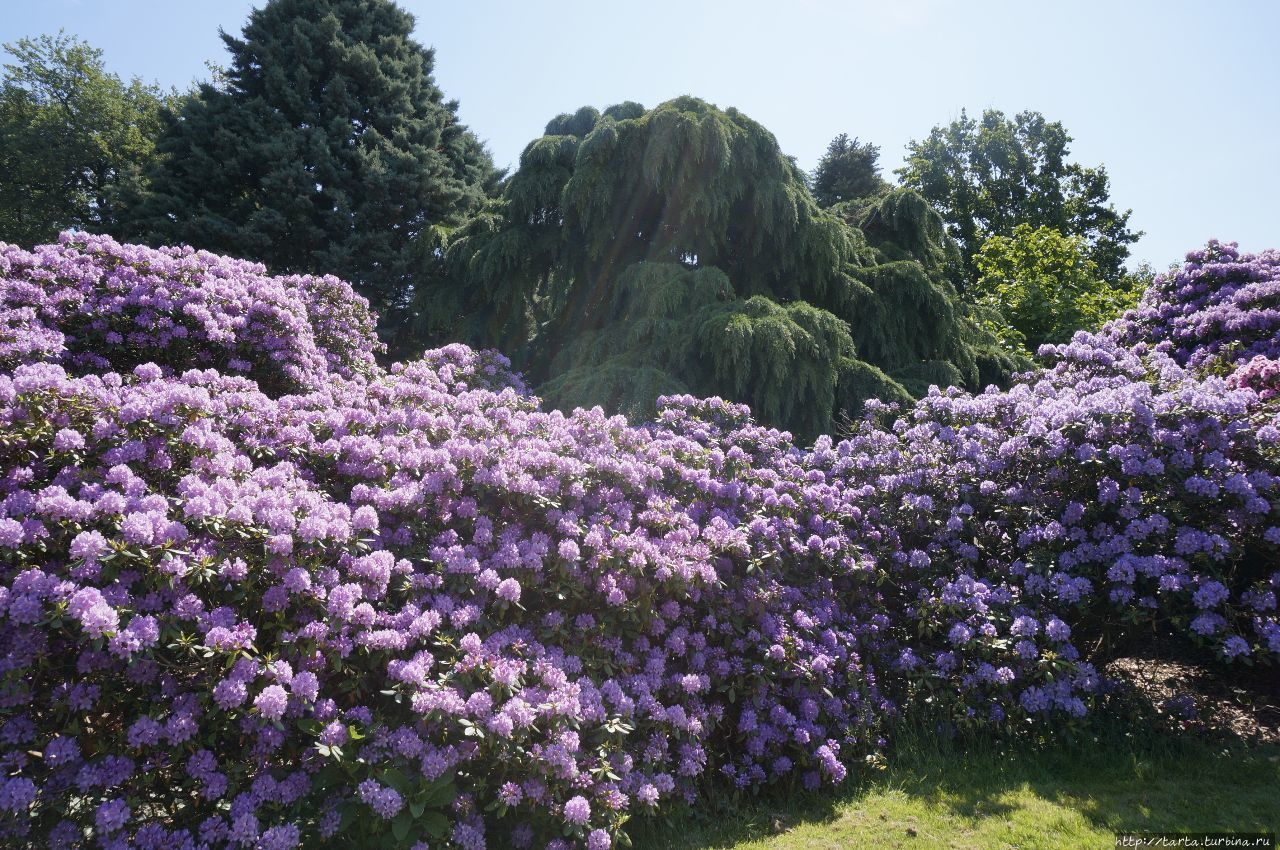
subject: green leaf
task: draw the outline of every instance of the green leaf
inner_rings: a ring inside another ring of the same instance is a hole
[[[455,784],[451,777],[438,779],[428,786],[421,798],[426,805],[437,808],[451,804],[457,796],[457,789]]]
[[[392,832],[398,842],[404,842],[407,837],[414,820],[413,816],[408,812],[402,812],[392,820]]]
[[[433,838],[441,838],[446,832],[450,823],[450,819],[442,813],[437,811],[433,811],[426,814],[420,821],[424,831],[427,835]]]
[[[380,779],[384,784],[394,789],[403,796],[409,796],[411,786],[409,778],[401,771],[397,768],[391,768],[381,774]]]

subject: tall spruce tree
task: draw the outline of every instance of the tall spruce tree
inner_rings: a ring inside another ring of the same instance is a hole
[[[689,96],[646,110],[635,102],[559,116],[528,146],[500,198],[453,236],[445,252],[446,282],[424,293],[419,313],[433,318],[438,339],[456,338],[509,351],[550,403],[564,407],[599,404],[640,417],[651,415],[656,395],[675,392],[725,396],[751,404],[758,418],[810,437],[830,429],[872,395],[902,402],[931,382],[975,384],[983,375],[982,333],[964,313],[943,270],[947,239],[938,215],[914,192],[892,192],[875,206],[875,238],[816,204],[801,173],[766,129],[734,109],[722,110]]]
[[[840,203],[879,196],[887,192],[891,187],[881,176],[878,162],[880,150],[878,146],[862,142],[843,133],[833,139],[809,178],[814,197],[820,206],[828,208]]]
[[[421,263],[421,243],[436,228],[455,226],[477,207],[497,180],[489,154],[457,118],[457,102],[448,102],[432,78],[433,52],[411,39],[415,19],[389,0],[273,0],[251,14],[240,39],[222,34],[232,62],[220,84],[206,84],[170,122],[158,146],[163,158],[151,176],[151,192],[137,207],[124,233],[156,243],[183,243],[262,261],[274,271],[335,273],[352,281],[381,315],[381,332],[394,349],[410,349],[408,308]]]

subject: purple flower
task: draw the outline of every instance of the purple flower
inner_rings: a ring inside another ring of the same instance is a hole
[[[1040,627],[1038,622],[1032,618],[1024,615],[1016,618],[1013,623],[1010,630],[1011,634],[1018,636],[1030,637],[1035,636],[1038,632]]]
[[[1198,608],[1204,609],[1216,607],[1226,601],[1229,596],[1229,592],[1223,584],[1213,579],[1202,584],[1193,595],[1193,600]]]
[[[269,828],[261,835],[256,846],[256,850],[292,850],[301,844],[301,834],[299,828],[295,825],[290,823]]]
[[[53,442],[53,447],[55,451],[70,451],[83,449],[85,446],[85,440],[83,435],[79,432],[73,429],[64,428],[59,430],[55,435]]]
[[[79,621],[87,634],[95,638],[100,637],[109,632],[114,632],[119,627],[118,612],[108,604],[100,592],[94,588],[81,588],[71,597],[68,608],[68,613]]]
[[[75,739],[71,737],[57,736],[51,740],[44,750],[44,762],[51,767],[57,767],[78,762],[80,758],[80,749]]]
[[[133,371],[134,375],[144,382],[157,381],[163,377],[163,370],[157,365],[153,363],[146,363],[137,366]]]
[[[269,720],[276,720],[284,715],[288,702],[288,696],[284,688],[278,685],[269,685],[260,692],[254,701],[254,705],[262,716]]]
[[[571,798],[564,804],[564,818],[567,823],[578,825],[583,825],[590,819],[591,811],[589,803],[585,797],[579,795]]]
[[[236,679],[222,679],[213,689],[212,694],[215,704],[224,710],[230,710],[243,704],[248,695],[248,689],[243,681]]]
[[[27,809],[35,799],[37,790],[33,781],[26,777],[20,777],[0,778],[0,811],[21,812]]]
[[[519,785],[513,782],[506,782],[500,788],[498,792],[498,799],[506,805],[511,806],[518,805],[523,797],[523,792]]]
[[[14,519],[6,517],[0,517],[0,545],[6,548],[15,549],[21,545],[25,536],[25,531],[22,525]]]
[[[358,787],[358,792],[362,800],[368,805],[383,819],[391,819],[398,813],[403,804],[401,796],[395,789],[384,786],[372,779],[365,779]]]
[[[517,580],[510,578],[502,580],[497,586],[495,592],[498,597],[509,602],[518,602],[521,595],[521,586]]]
[[[1251,650],[1248,642],[1238,635],[1234,635],[1227,638],[1223,645],[1223,653],[1226,658],[1233,658],[1250,654]]]
[[[292,677],[290,684],[290,691],[305,702],[314,702],[319,694],[319,681],[315,674],[309,671],[301,671]]]
[[[376,511],[372,506],[365,505],[356,509],[352,515],[351,525],[354,530],[363,531],[376,531],[379,526],[379,519]]]
[[[951,628],[948,634],[948,640],[953,644],[958,646],[969,642],[973,637],[973,630],[964,624],[958,623]]]
[[[100,532],[91,530],[81,532],[74,538],[69,549],[70,556],[88,561],[96,561],[102,553],[109,549],[109,544]]]
[[[128,821],[131,815],[130,809],[124,801],[117,799],[113,799],[100,804],[96,811],[95,818],[95,825],[98,831],[104,834],[109,834],[122,828]]]

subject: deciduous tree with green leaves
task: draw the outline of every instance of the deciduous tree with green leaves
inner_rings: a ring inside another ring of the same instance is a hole
[[[50,240],[63,228],[112,231],[117,225],[122,199],[139,190],[143,171],[155,156],[155,141],[161,129],[160,111],[177,96],[136,79],[126,82],[105,70],[101,51],[80,40],[63,34],[22,39],[4,47],[12,57],[0,81],[0,218],[0,240],[29,246]]]
[[[1033,353],[1043,344],[1067,342],[1077,330],[1095,330],[1136,303],[1143,290],[1136,279],[1124,277],[1115,285],[1103,279],[1083,237],[1066,235],[1049,227],[1016,226],[1010,236],[993,236],[987,239],[974,259],[979,277],[973,291],[978,301],[1000,317],[989,326],[1007,346]]]
[[[407,338],[408,307],[434,229],[456,226],[478,207],[499,178],[483,145],[457,118],[457,102],[447,101],[432,76],[434,55],[412,38],[414,17],[388,0],[273,0],[252,12],[240,38],[222,34],[232,59],[221,84],[205,84],[168,125],[159,145],[165,158],[153,174],[151,194],[137,210],[130,229],[153,243],[183,243],[262,261],[274,272],[329,272],[350,280],[381,315],[380,332],[396,352],[410,353],[416,340]]]
[[[936,126],[924,140],[909,143],[906,165],[896,172],[904,186],[916,189],[943,215],[950,233],[960,244],[965,280],[977,279],[975,256],[990,236],[1011,236],[1016,226],[1047,227],[1084,240],[1089,257],[1104,280],[1119,283],[1129,246],[1142,235],[1127,228],[1130,211],[1120,212],[1110,203],[1109,179],[1104,166],[1086,167],[1069,160],[1071,138],[1060,122],[1049,121],[1038,112],[1020,112],[1012,120],[998,110],[986,110],[978,121],[963,113],[947,126]]]
[[[432,319],[437,339],[461,339],[506,350],[549,402],[562,407],[598,405],[644,418],[652,414],[656,395],[681,392],[723,396],[749,403],[760,420],[810,436],[829,430],[870,396],[902,401],[934,384],[978,383],[984,375],[1006,374],[1010,362],[984,346],[981,329],[967,316],[944,272],[947,238],[938,214],[914,191],[894,192],[853,221],[818,207],[793,161],[782,154],[772,133],[743,114],[685,96],[647,110],[634,102],[558,116],[527,149],[499,199],[451,238],[444,253],[445,283],[424,292],[416,314]]]

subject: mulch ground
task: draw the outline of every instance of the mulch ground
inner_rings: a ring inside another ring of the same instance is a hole
[[[1164,713],[1182,717],[1178,725],[1211,733],[1223,734],[1252,743],[1280,743],[1280,672],[1274,666],[1261,668],[1240,668],[1233,672],[1212,671],[1189,663],[1154,659],[1128,657],[1113,660],[1104,667],[1105,674],[1128,684],[1154,707],[1164,707]]]

